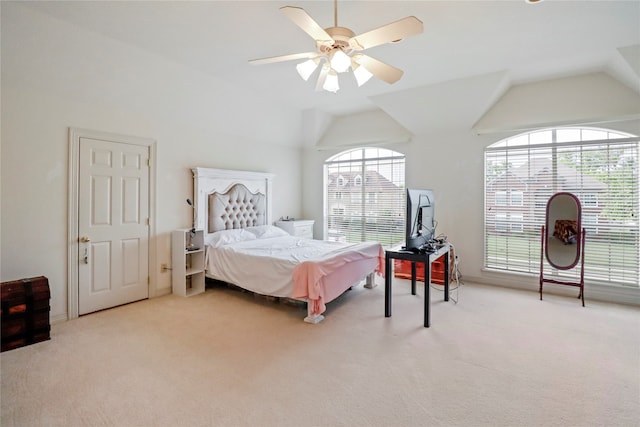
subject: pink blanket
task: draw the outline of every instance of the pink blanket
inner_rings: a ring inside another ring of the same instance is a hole
[[[329,257],[317,260],[301,262],[293,271],[294,290],[292,297],[297,298],[305,298],[311,307],[310,314],[315,315],[323,313],[326,308],[325,304],[340,295],[360,278],[372,272],[373,267],[378,274],[384,273],[384,252],[380,244],[376,242],[365,242],[350,246],[333,253]]]

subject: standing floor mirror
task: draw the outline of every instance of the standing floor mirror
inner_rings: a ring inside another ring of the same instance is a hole
[[[581,204],[578,198],[570,192],[560,192],[553,195],[547,203],[546,209],[545,224],[542,228],[539,284],[540,300],[542,300],[543,284],[548,283],[578,287],[580,291],[578,297],[582,299],[582,304],[584,308],[584,252],[585,234],[581,220],[582,215]],[[553,270],[570,270],[575,268],[580,264],[579,281],[564,280],[557,274],[550,278],[544,276],[544,262],[545,258]]]

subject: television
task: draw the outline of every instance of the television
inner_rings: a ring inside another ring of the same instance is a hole
[[[435,200],[433,191],[425,189],[406,189],[406,221],[405,226],[406,230],[405,243],[404,249],[416,252],[426,249],[435,236]]]

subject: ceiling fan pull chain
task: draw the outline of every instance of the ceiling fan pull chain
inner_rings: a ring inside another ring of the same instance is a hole
[[[338,27],[338,21],[337,4],[337,0],[334,0],[334,27]]]

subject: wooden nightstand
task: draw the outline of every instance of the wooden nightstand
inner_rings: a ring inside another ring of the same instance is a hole
[[[293,236],[304,238],[313,239],[313,230],[314,220],[282,220],[274,222],[276,226],[283,229]]]

